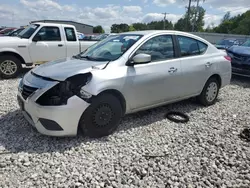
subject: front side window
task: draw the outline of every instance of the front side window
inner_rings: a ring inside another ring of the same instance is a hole
[[[183,57],[197,55],[203,54],[206,50],[208,46],[204,43],[200,41],[187,37],[181,36],[177,36],[177,37],[179,44],[181,52],[181,56]]]
[[[58,27],[44,27],[40,29],[34,38],[39,38],[39,41],[61,41],[60,31]]]
[[[137,50],[136,54],[144,53],[145,54],[151,55],[151,58],[152,62],[155,61],[165,60],[169,59],[174,58],[175,54],[174,55],[174,50],[172,36],[168,35],[160,35],[162,36],[157,36],[153,38],[150,39],[146,42]]]
[[[86,58],[90,60],[103,61],[113,61],[119,58],[138,41],[143,35],[129,34],[120,34],[120,35],[109,37],[101,41],[100,41],[87,49],[88,50],[80,54],[81,59],[82,58]]]
[[[67,42],[68,41],[76,41],[77,40],[76,37],[75,32],[73,28],[64,28],[66,35]]]

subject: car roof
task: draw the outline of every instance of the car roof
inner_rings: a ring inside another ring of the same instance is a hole
[[[58,26],[70,27],[74,27],[74,26],[69,24],[65,24],[51,23],[38,22],[35,22],[31,24],[38,24],[42,26],[55,26],[60,27]]]
[[[145,35],[160,34],[165,34],[176,35],[180,35],[193,38],[204,42],[207,43],[208,43],[208,41],[196,35],[189,33],[180,31],[172,30],[145,30],[143,31],[135,31],[120,33],[118,34],[127,34],[142,35],[147,36]]]
[[[133,34],[137,35],[135,34],[139,35],[143,35],[154,34],[166,33],[173,34],[177,31],[169,30],[146,30],[142,31],[134,31],[119,33],[122,34]]]

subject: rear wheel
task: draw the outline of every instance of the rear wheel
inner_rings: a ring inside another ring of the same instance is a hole
[[[83,114],[80,120],[79,125],[80,127],[87,136],[92,137],[100,137],[109,135],[117,129],[115,128],[117,128],[123,112],[122,107],[120,102],[116,97],[111,94],[100,94],[102,95],[96,97],[92,102],[91,104],[86,110]]]
[[[20,60],[14,56],[7,55],[3,55],[5,56],[0,57],[0,77],[8,79],[9,78],[13,78],[17,77],[17,76],[20,72],[22,68]]]
[[[205,106],[213,105],[216,102],[218,94],[219,94],[219,83],[217,79],[212,77],[212,78],[209,79],[205,85],[202,92],[198,98],[199,102]]]

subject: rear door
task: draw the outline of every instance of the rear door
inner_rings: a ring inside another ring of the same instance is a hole
[[[33,63],[38,64],[66,57],[66,48],[65,43],[63,38],[63,34],[62,27],[54,26],[43,26],[36,34],[33,38],[31,43],[29,47],[29,50],[31,58]],[[36,41],[32,41],[35,39],[36,39]]]
[[[180,49],[182,74],[182,80],[183,80],[180,86],[183,88],[182,97],[186,97],[194,95],[199,94],[203,88],[205,83],[212,73],[211,74],[213,67],[214,69],[214,60],[213,56],[210,55],[212,54],[205,54],[205,53],[207,49],[208,45],[202,42],[192,38],[178,35],[179,36],[176,36]]]
[[[64,27],[65,37],[66,37],[65,41],[66,45],[66,49],[67,57],[71,57],[72,56],[80,53],[80,44],[77,38],[75,30],[73,27]]]

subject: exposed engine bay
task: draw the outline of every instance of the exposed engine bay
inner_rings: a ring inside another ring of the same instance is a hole
[[[81,74],[70,77],[64,81],[61,81],[53,87],[47,91],[38,98],[36,102],[40,105],[47,106],[53,106],[66,105],[69,98],[75,95],[81,98],[86,101],[89,101],[92,96],[92,95],[83,90],[83,87],[87,84],[88,84],[92,77],[92,73],[84,73],[86,74]]]

